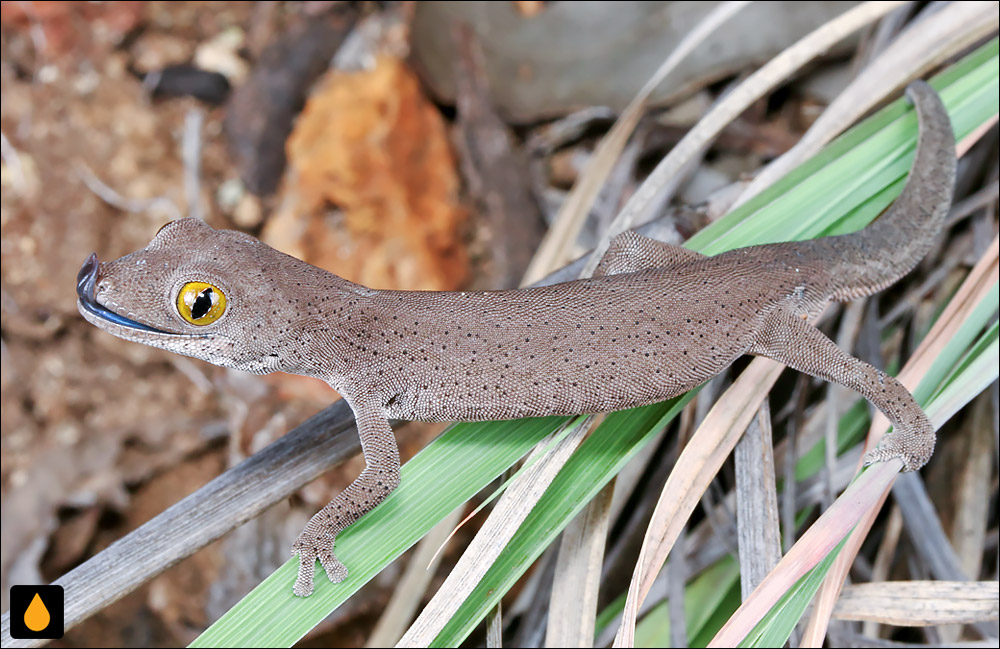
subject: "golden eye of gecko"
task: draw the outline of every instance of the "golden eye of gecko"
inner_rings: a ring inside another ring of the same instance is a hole
[[[177,300],[177,309],[183,319],[188,322],[195,325],[208,325],[218,320],[226,310],[226,299],[224,294],[219,288],[204,282],[188,282],[180,290]]]

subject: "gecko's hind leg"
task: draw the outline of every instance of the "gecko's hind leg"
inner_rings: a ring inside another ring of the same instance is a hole
[[[345,529],[384,500],[399,485],[400,465],[398,447],[390,425],[382,413],[364,411],[351,404],[354,409],[366,467],[355,481],[311,519],[292,546],[292,553],[300,556],[299,572],[293,589],[295,595],[305,597],[313,593],[315,564],[318,559],[332,582],[338,583],[344,580],[348,573],[347,569],[335,556],[334,547],[337,534]]]
[[[893,425],[892,432],[884,436],[878,446],[865,457],[865,464],[899,458],[904,462],[904,471],[915,471],[927,462],[933,451],[936,437],[932,426],[923,411],[906,388],[893,377],[846,353],[820,331],[800,317],[779,309],[769,314],[750,353],[774,359],[802,372],[834,382],[857,391],[884,413]]]
[[[664,267],[705,258],[702,254],[685,248],[646,237],[633,230],[628,230],[617,235],[613,238],[595,270],[594,276],[603,276],[634,272],[647,269]]]

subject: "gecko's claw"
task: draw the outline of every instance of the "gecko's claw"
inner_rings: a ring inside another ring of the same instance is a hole
[[[314,592],[315,565],[317,558],[332,583],[339,583],[345,580],[348,574],[347,568],[335,557],[331,543],[325,544],[329,549],[320,549],[311,538],[304,538],[305,532],[292,545],[292,554],[299,556],[300,561],[297,578],[293,587],[293,593],[300,597],[308,597]]]
[[[332,583],[341,583],[346,579],[348,572],[347,567],[337,559],[332,550],[319,552],[318,556],[319,560]]]

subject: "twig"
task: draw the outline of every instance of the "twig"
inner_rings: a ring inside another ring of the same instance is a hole
[[[131,199],[124,197],[100,180],[86,164],[78,161],[76,170],[79,177],[91,191],[106,203],[118,209],[131,213],[142,212],[155,209],[160,209],[167,213],[172,219],[179,219],[182,215],[177,206],[169,199],[162,196],[149,199]]]
[[[472,196],[489,224],[493,273],[489,288],[509,288],[517,286],[544,234],[544,223],[532,195],[527,162],[512,133],[493,108],[483,53],[471,29],[461,24],[452,29],[458,55],[455,65],[456,103],[458,114],[456,139],[461,153],[462,169]]]
[[[602,564],[609,521],[610,506],[616,482],[612,479],[564,529],[560,543],[549,607],[549,612],[545,642],[545,647],[588,647],[593,642]]]
[[[188,217],[203,219],[200,190],[200,175],[202,142],[201,133],[204,120],[204,113],[199,108],[191,108],[185,116],[182,144],[182,156],[184,171],[184,183],[185,195],[188,207]]]
[[[997,201],[1000,194],[1000,181],[994,180],[973,194],[954,204],[948,217],[944,227],[947,229],[981,209],[984,209]]]

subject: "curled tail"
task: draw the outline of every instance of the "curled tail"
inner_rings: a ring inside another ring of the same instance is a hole
[[[844,301],[875,293],[892,284],[913,269],[926,254],[943,226],[950,208],[956,177],[955,139],[946,109],[937,93],[924,81],[914,81],[906,88],[906,95],[915,107],[919,124],[919,133],[914,162],[902,193],[883,215],[863,230],[850,234],[819,240],[831,245],[830,258],[840,260],[831,270],[831,298]]]

